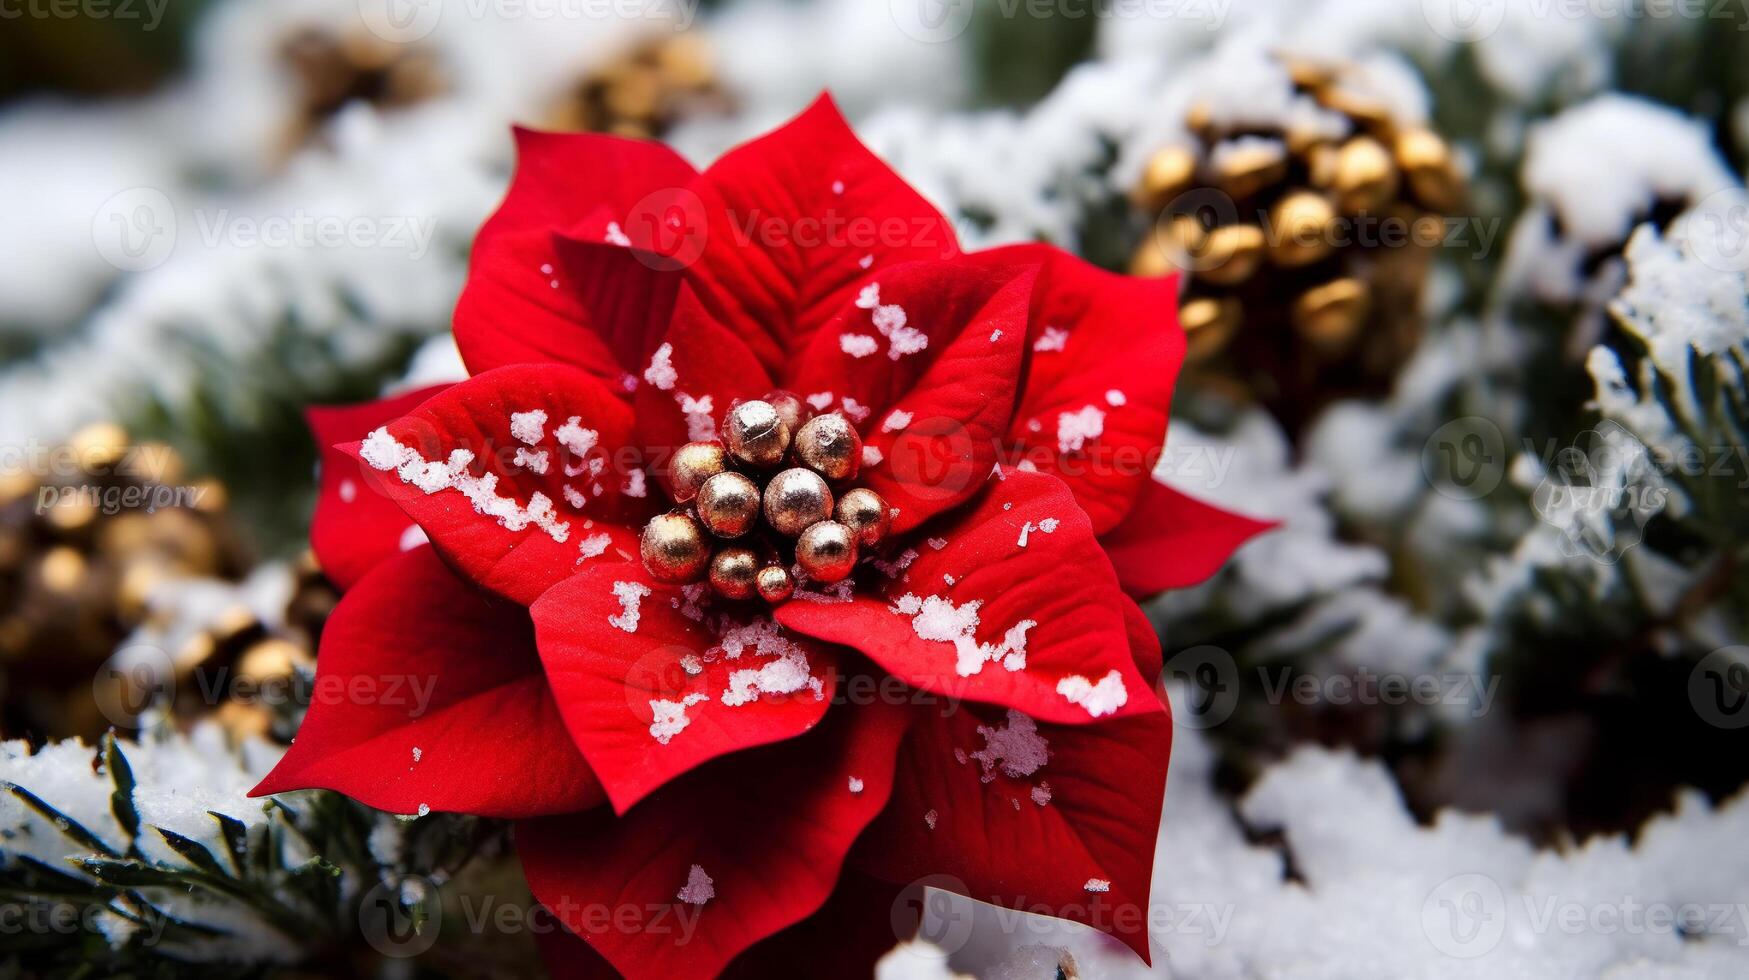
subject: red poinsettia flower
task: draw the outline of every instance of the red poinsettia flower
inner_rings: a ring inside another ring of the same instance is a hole
[[[701,977],[804,960],[810,973],[892,945],[892,889],[927,877],[979,899],[1091,922],[1148,956],[1145,914],[1172,724],[1153,687],[1161,649],[1131,597],[1200,581],[1262,525],[1181,496],[1151,478],[1185,341],[1174,321],[1174,283],[1113,276],[1044,245],[962,254],[949,222],[860,144],[828,98],[700,173],[662,145],[598,136],[519,133],[519,164],[505,203],[480,232],[454,328],[471,380],[377,404],[311,413],[326,452],[313,544],[345,594],[323,634],[313,704],[293,747],[256,793],[327,787],[391,812],[452,811],[516,819],[515,838],[532,892],[569,930],[542,940],[552,963],[569,971],[608,965],[628,977]],[[856,481],[893,507],[891,534],[843,582],[767,606],[658,582],[639,560],[639,529],[669,507],[668,454],[683,442],[712,437],[730,406],[779,388],[852,420],[865,444]]]

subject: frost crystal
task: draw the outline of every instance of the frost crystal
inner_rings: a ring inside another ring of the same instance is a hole
[[[543,475],[547,473],[549,466],[549,454],[546,450],[532,451],[518,447],[513,460],[514,465],[528,469],[538,475]]]
[[[613,541],[607,533],[599,533],[585,538],[580,542],[579,551],[582,559],[588,559],[597,557],[604,553]]]
[[[646,477],[643,470],[633,470],[628,475],[622,487],[622,491],[625,496],[636,498],[644,498],[647,493]]]
[[[644,380],[662,391],[671,391],[679,378],[672,363],[673,349],[672,344],[664,342],[653,354],[649,365],[643,375]]]
[[[649,587],[637,582],[614,581],[612,588],[613,594],[620,600],[622,610],[619,614],[608,617],[608,622],[615,627],[629,633],[635,633],[639,625],[641,599],[652,594]]]
[[[877,352],[879,347],[879,341],[874,337],[862,334],[845,334],[840,336],[840,347],[843,352],[854,358],[861,358],[869,356]]]
[[[707,661],[719,654],[730,660],[737,660],[747,653],[775,658],[759,667],[736,670],[730,673],[721,701],[725,706],[734,707],[755,701],[763,694],[791,694],[810,688],[818,698],[823,696],[823,682],[811,675],[811,665],[804,649],[787,637],[776,623],[767,619],[757,619],[747,624],[730,627],[723,632],[720,645],[706,652]]]
[[[1052,798],[1052,791],[1048,782],[1042,782],[1031,788],[1030,797],[1035,804],[1041,807],[1048,805]]]
[[[356,499],[357,493],[357,484],[352,480],[349,479],[341,481],[337,490],[342,501],[349,503]]]
[[[428,542],[429,538],[423,528],[415,524],[408,527],[404,530],[399,540],[399,550],[408,551]]]
[[[686,712],[688,707],[709,700],[707,695],[700,693],[687,694],[681,701],[653,699],[648,702],[652,712],[652,721],[649,727],[649,733],[657,742],[664,745],[669,744],[673,737],[686,729],[691,722]]]
[[[544,428],[548,418],[547,413],[543,410],[536,409],[528,412],[512,413],[510,426],[511,434],[520,441],[530,446],[537,445],[544,437]]]
[[[1096,683],[1090,682],[1085,676],[1071,675],[1060,680],[1056,691],[1067,700],[1082,707],[1094,718],[1113,713],[1127,703],[1128,696],[1119,670],[1112,669]]]
[[[581,416],[572,416],[554,432],[556,440],[569,452],[579,457],[585,456],[595,449],[599,440],[598,431],[581,427]]]
[[[701,906],[715,897],[713,881],[700,865],[692,864],[689,870],[687,883],[677,892],[677,898],[681,901],[689,904]]]
[[[1127,404],[1127,396],[1121,390],[1115,389],[1109,389],[1105,395],[1105,399],[1108,405],[1112,407],[1121,407]]]
[[[939,815],[937,810],[931,809],[923,815],[924,822],[930,830],[934,830],[937,825]]]
[[[587,500],[583,493],[570,485],[566,485],[562,489],[563,494],[568,504],[576,509],[581,510],[586,506]]]
[[[1079,452],[1088,440],[1095,439],[1102,435],[1105,413],[1094,405],[1089,405],[1077,412],[1062,412],[1058,418],[1058,436],[1059,450],[1064,453]]]
[[[689,433],[688,438],[692,441],[708,441],[716,436],[716,426],[712,414],[714,410],[712,395],[708,395],[695,399],[691,396],[683,393],[676,395],[676,401],[687,421]]]
[[[850,792],[854,794],[859,794],[864,791],[865,785],[863,780],[851,775],[848,779],[848,787]]]
[[[956,672],[961,676],[974,676],[982,671],[986,663],[999,661],[1006,670],[1013,672],[1026,668],[1027,632],[1038,625],[1034,619],[1021,620],[1006,631],[1000,645],[976,642],[975,634],[980,622],[979,612],[983,600],[973,600],[958,606],[943,596],[919,597],[911,593],[900,597],[891,609],[895,614],[911,616],[913,629],[920,638],[952,643],[957,651]]]
[[[1110,890],[1111,884],[1109,880],[1098,878],[1089,878],[1084,885],[1084,889],[1090,893],[1104,893]]]
[[[913,419],[913,413],[895,409],[887,416],[882,425],[882,432],[891,432],[900,430],[910,425]]]
[[[1061,352],[1065,350],[1068,337],[1068,330],[1052,326],[1046,326],[1041,337],[1036,341],[1033,348],[1034,352]]]
[[[995,726],[978,725],[977,731],[986,741],[985,749],[971,753],[969,757],[978,761],[983,770],[982,781],[986,783],[993,781],[997,770],[1008,777],[1021,778],[1032,775],[1048,761],[1050,753],[1047,740],[1038,732],[1036,724],[1030,716],[1014,709],[1008,709],[1006,724]]]
[[[607,226],[605,234],[605,241],[618,246],[627,247],[632,244],[629,238],[624,232],[619,223],[610,221]]]
[[[402,481],[429,495],[452,489],[461,492],[470,502],[477,513],[491,517],[510,531],[520,531],[532,524],[539,527],[557,542],[564,543],[569,536],[569,523],[557,520],[551,499],[539,492],[532,493],[526,509],[511,498],[496,493],[498,478],[494,472],[475,477],[468,469],[475,459],[473,452],[463,449],[453,450],[446,462],[426,461],[417,450],[400,443],[384,428],[377,428],[365,439],[360,448],[360,455],[367,464],[380,471],[394,470]]]

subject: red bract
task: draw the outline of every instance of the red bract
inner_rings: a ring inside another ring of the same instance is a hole
[[[532,892],[576,935],[542,940],[555,969],[614,969],[630,977],[704,976],[806,961],[821,976],[876,949],[898,887],[926,877],[980,899],[1091,922],[1148,956],[1145,913],[1172,726],[1153,688],[1160,647],[1130,597],[1198,582],[1263,525],[1178,495],[1151,479],[1185,342],[1173,319],[1174,284],[1110,275],[1045,245],[961,254],[949,223],[858,142],[828,98],[700,174],[663,146],[606,137],[519,133],[520,164],[504,205],[481,231],[454,325],[471,380],[377,405],[311,414],[327,452],[314,536],[318,556],[347,592],[323,635],[315,700],[295,743],[258,794],[324,786],[393,812],[437,810],[511,817]],[[892,537],[840,588],[805,588],[775,609],[654,582],[638,560],[637,529],[666,507],[663,462],[677,444],[711,436],[731,404],[778,387],[854,420],[866,444],[860,480],[896,508]]]

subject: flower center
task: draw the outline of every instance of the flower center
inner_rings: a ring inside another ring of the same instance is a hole
[[[799,577],[828,585],[850,577],[862,549],[877,545],[891,528],[888,504],[874,491],[853,484],[862,459],[862,440],[849,420],[837,412],[814,414],[795,394],[778,390],[761,399],[736,403],[724,418],[721,440],[694,442],[678,449],[669,467],[676,508],[651,520],[642,533],[641,556],[647,570],[659,581],[680,585],[707,579],[716,593],[730,599],[759,598],[774,605],[791,597]]]

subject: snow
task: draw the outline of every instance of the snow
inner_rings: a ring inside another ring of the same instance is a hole
[[[548,534],[556,542],[563,543],[569,538],[569,524],[557,519],[551,499],[539,491],[532,492],[527,507],[520,506],[514,499],[496,494],[498,476],[492,473],[476,477],[469,470],[475,455],[466,449],[454,449],[445,463],[426,461],[417,450],[399,443],[384,427],[375,430],[361,443],[360,456],[369,466],[382,471],[395,471],[400,479],[429,495],[448,490],[458,490],[468,499],[477,513],[494,518],[500,525],[513,532],[522,531],[532,524]]]
[[[534,451],[518,447],[513,458],[513,464],[520,467],[525,468],[538,475],[543,475],[547,473],[549,466],[549,454],[546,450]]]
[[[595,449],[599,441],[598,431],[582,427],[580,416],[572,416],[554,432],[554,436],[560,445],[570,453],[580,458],[586,456]]]
[[[1052,790],[1047,782],[1041,782],[1037,785],[1032,787],[1029,794],[1032,802],[1041,807],[1048,805],[1053,797]]]
[[[1038,340],[1033,344],[1033,351],[1041,353],[1061,352],[1065,350],[1069,334],[1067,330],[1053,326],[1046,326]]]
[[[785,695],[811,689],[816,699],[823,697],[823,680],[812,675],[812,666],[804,647],[790,638],[773,620],[758,618],[748,623],[730,626],[723,631],[718,645],[705,653],[707,661],[719,655],[733,662],[747,655],[773,658],[759,667],[738,669],[730,672],[720,701],[726,706],[734,707],[758,701],[762,695]]]
[[[636,633],[640,619],[640,605],[642,598],[652,595],[650,587],[638,582],[616,581],[612,585],[612,593],[621,603],[621,612],[608,617],[608,622],[615,627],[628,633]]]
[[[929,830],[935,830],[939,817],[938,811],[934,809],[929,809],[923,816],[924,821]]]
[[[1007,711],[1006,722],[996,725],[979,725],[976,732],[985,739],[985,748],[969,753],[969,758],[977,760],[982,768],[982,782],[988,783],[994,780],[997,771],[1012,778],[1030,777],[1048,762],[1050,755],[1049,745],[1030,716],[1012,708]],[[1050,794],[1046,789],[1045,795],[1047,802]],[[1037,789],[1032,793],[1037,800]]]
[[[1092,717],[1096,718],[1113,713],[1127,703],[1128,695],[1121,673],[1113,668],[1097,682],[1092,682],[1082,675],[1070,675],[1060,680],[1056,688],[1057,693],[1072,703],[1083,707]]]
[[[1007,671],[1014,672],[1026,668],[1027,633],[1038,625],[1036,620],[1022,619],[1006,630],[1000,644],[979,643],[974,637],[980,623],[979,611],[983,605],[982,599],[958,604],[943,596],[922,597],[908,593],[898,598],[890,610],[896,614],[911,617],[914,632],[922,639],[952,643],[956,653],[956,673],[964,678],[981,673],[986,663],[997,662]]]
[[[666,745],[677,735],[686,729],[690,723],[686,708],[710,700],[706,694],[692,692],[679,701],[663,699],[653,699],[648,702],[653,717],[649,729],[650,736],[659,744]]]
[[[673,351],[672,344],[664,342],[653,353],[649,364],[643,374],[643,380],[663,391],[669,391],[673,389],[678,380],[678,374],[672,363]]]
[[[676,897],[681,901],[689,904],[701,906],[715,897],[714,882],[699,864],[691,864],[686,883],[677,893]]]
[[[646,473],[642,470],[633,470],[627,476],[621,488],[621,492],[626,496],[638,499],[644,498],[647,494]]]
[[[865,787],[864,781],[857,777],[851,775],[848,779],[848,787],[850,793],[857,794],[862,793]]]
[[[1080,452],[1087,442],[1098,438],[1104,431],[1105,412],[1094,405],[1089,405],[1075,412],[1064,412],[1059,414],[1057,425],[1058,447],[1062,453]]]
[[[840,350],[853,358],[862,358],[877,353],[880,345],[878,340],[874,337],[863,334],[842,334],[840,338]]]
[[[512,413],[510,417],[510,430],[513,437],[530,446],[538,445],[544,438],[544,428],[548,419],[547,412],[537,409],[524,412]]]
[[[623,231],[618,222],[609,221],[606,227],[604,238],[607,243],[628,248],[632,244],[630,239]]]
[[[699,398],[683,393],[676,393],[676,401],[688,425],[688,441],[708,441],[715,437],[717,428],[713,415],[714,408],[712,396],[708,394]]]
[[[1110,891],[1111,884],[1109,880],[1098,878],[1089,878],[1083,886],[1084,890],[1090,893],[1105,893]]]
[[[399,551],[408,551],[426,543],[430,540],[423,528],[415,524],[407,527],[402,533],[398,542]]]
[[[612,537],[605,533],[597,533],[584,538],[580,542],[579,546],[580,560],[596,558],[603,554],[612,543]]]

